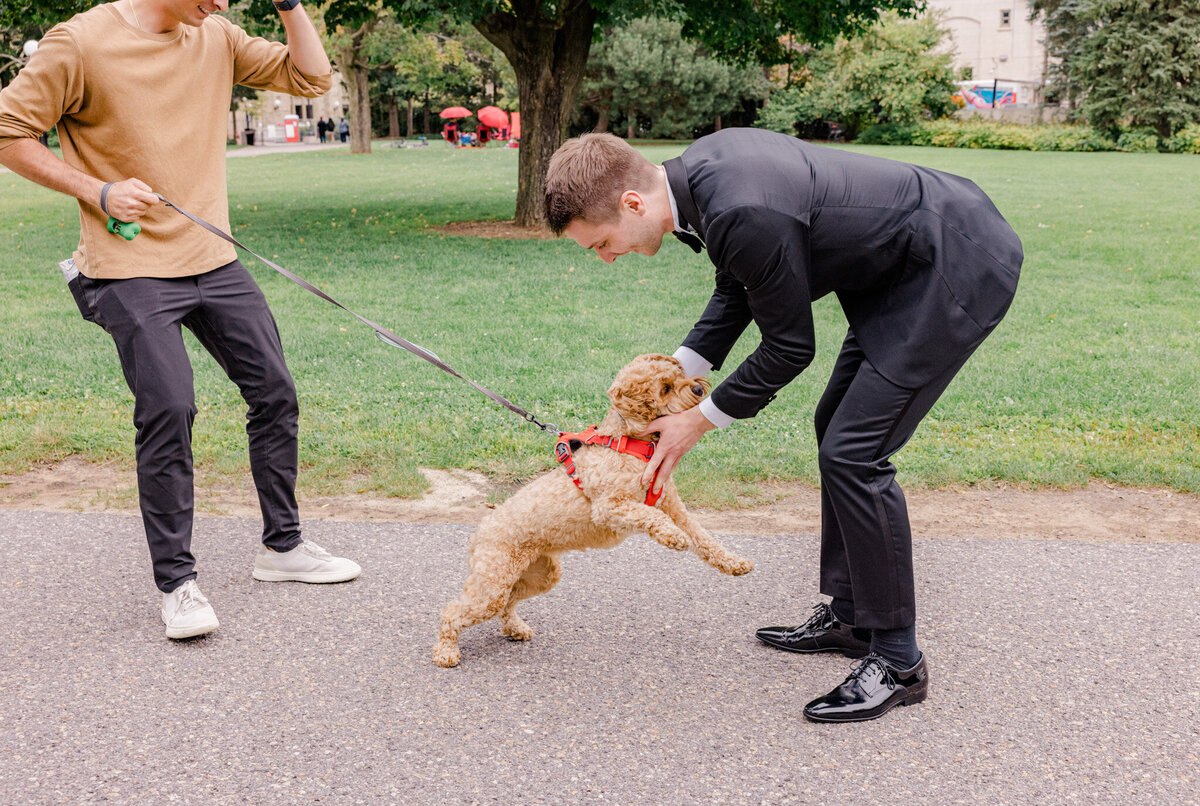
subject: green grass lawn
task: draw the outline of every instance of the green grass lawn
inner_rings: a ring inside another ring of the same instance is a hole
[[[1009,152],[876,147],[857,150],[967,175],[987,190],[1024,240],[1026,260],[1018,296],[1006,320],[970,362],[896,461],[906,485],[936,487],[997,481],[1040,486],[1076,486],[1093,479],[1200,492],[1200,383],[1200,258],[1193,189],[1200,185],[1200,159],[1194,156]],[[601,419],[606,389],[618,368],[640,352],[674,352],[711,293],[713,269],[707,259],[671,241],[655,259],[631,255],[608,267],[569,241],[501,241],[446,236],[427,227],[459,220],[510,218],[515,197],[517,152],[509,149],[451,150],[436,143],[428,149],[377,148],[370,156],[352,156],[344,149],[233,160],[228,163],[231,213],[239,239],[313,282],[359,313],[432,350],[466,375],[563,428],[575,430]],[[552,439],[433,366],[381,343],[361,324],[248,258],[244,258],[272,303],[301,399],[302,493],[360,491],[411,497],[425,489],[418,467],[474,468],[502,481],[522,480],[552,465]],[[132,465],[132,403],[107,334],[80,318],[55,265],[74,248],[78,234],[76,203],[8,174],[0,174],[0,243],[6,282],[0,305],[0,471],[14,473],[71,456]],[[759,416],[704,438],[676,475],[683,490],[696,503],[730,506],[761,499],[768,481],[817,481],[811,415],[845,331],[845,320],[832,296],[817,303],[818,359]],[[189,335],[197,386],[196,460],[206,479],[244,479],[247,472],[242,399]],[[732,370],[757,341],[749,332],[719,375]],[[644,147],[654,162],[676,156],[682,145]]]

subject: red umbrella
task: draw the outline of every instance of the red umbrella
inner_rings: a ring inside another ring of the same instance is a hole
[[[470,117],[472,113],[464,107],[458,106],[454,106],[442,110],[439,114],[440,117],[444,119],[452,119]]]
[[[478,110],[476,115],[479,121],[485,125],[490,127],[501,128],[507,128],[509,124],[508,114],[503,110],[494,106],[487,106]]]

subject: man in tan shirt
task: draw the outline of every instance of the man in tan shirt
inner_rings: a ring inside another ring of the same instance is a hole
[[[169,638],[185,638],[210,632],[219,625],[213,609],[197,586],[191,543],[193,504],[191,425],[196,413],[191,370],[180,328],[186,325],[236,383],[249,406],[247,428],[251,466],[264,518],[263,545],[254,561],[253,577],[267,581],[339,582],[358,577],[360,566],[302,539],[295,496],[298,403],[274,321],[263,296],[231,246],[161,204],[156,192],[228,231],[225,161],[226,121],[233,84],[312,97],[331,87],[331,68],[316,30],[298,0],[274,0],[287,35],[287,45],[253,37],[215,13],[228,10],[228,0],[119,0],[94,8],[52,28],[19,76],[0,93],[0,163],[34,182],[79,199],[82,236],[73,258],[81,276],[71,284],[82,312],[112,335],[133,398],[140,503],[157,586],[163,593],[162,617]],[[106,231],[109,214],[122,221],[140,221],[142,233],[129,242]],[[39,134],[57,125],[63,156],[61,161],[37,141]]]

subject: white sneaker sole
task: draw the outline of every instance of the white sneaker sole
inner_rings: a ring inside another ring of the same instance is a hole
[[[219,622],[215,617],[212,621],[188,626],[174,628],[166,627],[166,635],[169,639],[176,640],[194,637],[210,633],[219,628]]]
[[[286,572],[254,568],[251,575],[255,580],[273,582],[294,581],[317,584],[322,584],[344,582],[357,578],[361,573],[361,569],[343,572]]]

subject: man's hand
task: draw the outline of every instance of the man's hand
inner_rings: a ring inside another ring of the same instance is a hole
[[[120,221],[127,222],[135,221],[145,215],[152,206],[161,202],[148,185],[134,177],[113,184],[108,193],[106,203],[108,214]]]
[[[706,432],[716,427],[703,414],[697,406],[682,413],[658,418],[651,422],[640,436],[645,437],[655,432],[660,432],[661,436],[654,453],[644,472],[641,480],[643,485],[648,487],[654,480],[656,471],[659,475],[653,492],[660,492],[678,462]]]

